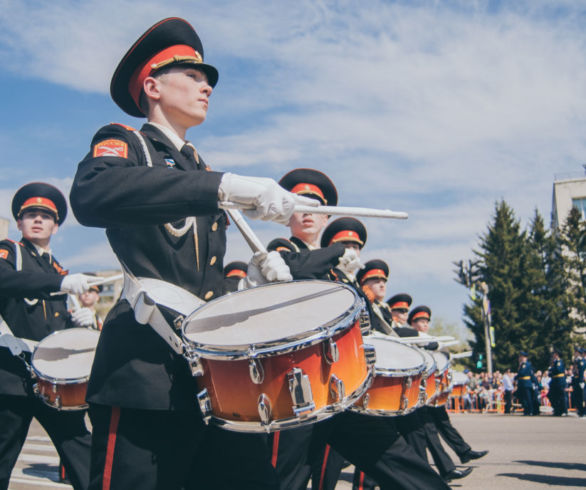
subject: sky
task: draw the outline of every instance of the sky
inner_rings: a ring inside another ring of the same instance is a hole
[[[537,209],[549,223],[554,176],[582,172],[586,157],[586,3],[565,0],[472,1],[401,1],[231,0],[180,1],[62,0],[55,2],[0,0],[0,89],[2,93],[0,128],[3,170],[0,174],[0,217],[11,218],[9,237],[19,238],[10,210],[11,197],[20,186],[31,181],[49,181],[68,195],[78,162],[87,154],[93,133],[111,121],[140,127],[144,120],[125,115],[108,96],[111,75],[126,50],[150,26],[164,17],[181,16],[193,24],[203,42],[205,61],[217,67],[221,76],[211,98],[206,123],[190,130],[187,135],[212,169],[277,179],[295,167],[317,168],[331,177],[338,189],[340,204],[408,212],[408,220],[362,219],[369,232],[362,260],[386,259],[391,269],[388,293],[409,292],[415,304],[429,304],[435,318],[462,328],[462,307],[468,300],[466,288],[455,282],[454,261],[470,259],[494,214],[495,204],[504,198],[526,227]],[[117,268],[117,262],[101,229],[83,228],[70,213],[51,245],[62,265],[74,272]],[[230,227],[226,260],[249,260],[251,254],[236,228]],[[276,223],[248,222],[265,244],[276,236],[288,236],[288,229]]]

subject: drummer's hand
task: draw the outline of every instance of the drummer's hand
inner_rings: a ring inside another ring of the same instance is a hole
[[[94,323],[95,317],[93,311],[88,308],[84,307],[76,310],[72,312],[71,317],[72,321],[76,327],[80,327],[84,328],[91,327]]]
[[[318,206],[320,202],[316,200],[288,192],[272,179],[267,178],[247,177],[225,172],[220,183],[218,195],[220,201],[228,201],[247,206],[255,207],[249,210],[244,209],[243,214],[252,219],[270,220],[285,225],[289,223],[290,218],[295,210],[295,205]]]
[[[290,272],[289,268],[279,253],[275,251],[266,253],[258,252],[254,254],[248,265],[247,276],[240,281],[239,285],[239,289],[245,289],[258,286],[268,282],[285,281],[289,281],[293,279]]]
[[[0,347],[4,347],[8,348],[13,356],[16,356],[20,354],[24,351],[29,351],[27,344],[21,339],[10,334],[2,334],[0,337]]]
[[[92,281],[96,281],[96,277],[78,273],[74,274],[65,275],[61,284],[60,290],[64,292],[75,294],[81,294],[89,290]]]
[[[353,249],[347,248],[344,253],[340,258],[337,266],[342,272],[353,275],[357,269],[360,269],[364,267],[360,260],[358,253]]]

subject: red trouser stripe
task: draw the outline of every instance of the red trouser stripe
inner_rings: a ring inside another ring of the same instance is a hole
[[[112,407],[111,417],[108,435],[108,439],[103,477],[102,490],[109,490],[111,485],[112,470],[116,440],[120,416],[120,407]]]
[[[364,481],[365,473],[361,471],[359,475],[359,485],[358,490],[364,490]]]
[[[327,466],[327,462],[330,450],[330,446],[327,443],[325,449],[324,454],[324,458],[322,464],[318,489],[321,490],[323,489],[324,478],[325,476],[325,471]]]
[[[279,440],[280,435],[280,431],[276,431],[273,436],[273,445],[271,461],[272,466],[276,468],[278,456]]]

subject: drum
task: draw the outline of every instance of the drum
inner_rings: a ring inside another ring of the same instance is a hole
[[[226,429],[243,432],[268,432],[311,423],[327,418],[351,405],[363,395],[372,380],[374,361],[374,348],[363,344],[359,319],[365,304],[350,287],[339,283],[319,281],[294,281],[285,283],[275,283],[232,293],[203,305],[187,317],[183,323],[182,334],[189,351],[186,356],[191,364],[200,389],[198,399],[205,419]]]
[[[83,328],[72,328],[54,332],[39,342],[31,357],[31,366],[36,378],[35,392],[48,405],[59,410],[78,410],[87,408],[86,398],[87,385],[100,333],[95,330]]]
[[[437,392],[435,397],[433,403],[436,406],[444,405],[447,401],[451,391],[451,374],[449,368],[449,357],[444,352],[435,351],[431,353],[435,360],[437,368],[436,376]]]
[[[462,397],[467,393],[467,389],[468,377],[465,373],[458,371],[452,371],[452,388],[451,397]]]
[[[423,379],[421,385],[421,404],[431,404],[436,395],[437,391],[436,373],[437,369],[435,360],[432,354],[428,351],[424,349],[419,349],[420,353],[424,356],[425,362],[425,370],[423,374]]]
[[[350,410],[372,415],[400,415],[409,413],[418,406],[420,397],[420,387],[425,367],[425,358],[417,349],[399,342],[388,337],[378,336],[365,337],[365,342],[374,346],[376,354],[375,375],[372,385],[357,403]]]

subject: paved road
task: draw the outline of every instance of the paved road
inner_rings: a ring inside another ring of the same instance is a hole
[[[474,449],[489,449],[490,453],[486,457],[470,463],[475,469],[469,477],[452,482],[452,486],[457,489],[475,490],[498,489],[515,490],[549,488],[564,489],[586,488],[586,419],[579,419],[574,416],[559,418],[550,416],[524,417],[520,415],[476,414],[452,414],[453,422]],[[46,488],[72,488],[59,482],[57,470],[58,458],[44,431],[37,424],[33,424],[26,444],[13,473],[10,486],[10,490],[34,490]],[[351,489],[352,467],[343,472],[341,480],[337,486],[337,490]]]

